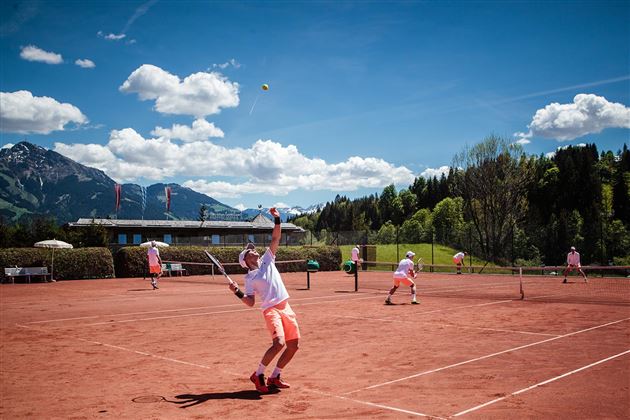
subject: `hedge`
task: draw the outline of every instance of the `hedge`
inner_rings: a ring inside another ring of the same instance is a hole
[[[306,271],[306,260],[313,259],[319,262],[321,271],[333,271],[338,270],[341,263],[341,252],[338,247],[328,246],[320,247],[279,247],[276,257],[276,261],[301,260],[305,262],[295,263],[280,263],[276,265],[280,272]],[[116,277],[144,277],[148,271],[147,258],[147,248],[137,247],[123,247],[117,251],[114,258]],[[206,263],[210,262],[204,253],[205,247],[186,246],[179,247],[173,246],[171,247],[160,248],[160,255],[163,261],[176,261]],[[231,247],[213,247],[210,252],[220,261],[224,263],[231,263],[238,262],[238,256],[243,248]],[[213,266],[207,265],[184,265],[188,275],[210,274]],[[226,265],[226,271],[230,274],[244,274],[245,270],[237,265]]]
[[[106,248],[54,249],[54,277],[58,280],[89,279],[110,278],[114,277],[114,267],[112,253]],[[38,248],[0,248],[0,268],[17,267],[47,267],[51,273],[51,263],[52,249]]]

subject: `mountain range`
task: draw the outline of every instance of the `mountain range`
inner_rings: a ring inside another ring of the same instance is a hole
[[[116,212],[115,181],[100,170],[82,165],[58,153],[24,141],[9,148],[0,149],[0,217],[11,223],[34,217],[54,217],[60,224],[84,218],[153,219],[198,220],[201,206],[205,205],[207,209],[207,220],[232,220],[249,219],[268,209],[246,209],[241,212],[206,195],[174,183],[165,184],[159,183],[145,187],[130,183],[121,185],[120,206]],[[312,206],[307,209],[295,208],[279,209],[284,220],[293,215],[316,210],[317,206]],[[170,213],[166,208],[166,186],[171,188]]]

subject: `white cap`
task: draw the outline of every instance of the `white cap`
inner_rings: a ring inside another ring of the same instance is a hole
[[[154,240],[151,241],[151,246],[155,248],[156,247],[157,247],[156,241]]]
[[[239,264],[244,268],[248,268],[248,267],[245,261],[245,257],[248,251],[253,250],[255,249],[255,245],[252,243],[248,243],[246,247],[243,251],[240,252],[239,257]]]
[[[574,251],[575,250],[577,249],[573,246],[571,246],[570,250]]]
[[[406,254],[406,256],[407,258],[415,256],[415,253],[411,251],[408,251]]]

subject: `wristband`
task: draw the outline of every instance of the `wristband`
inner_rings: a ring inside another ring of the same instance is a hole
[[[240,299],[241,299],[245,296],[244,294],[241,290],[237,288],[234,292],[235,295]]]
[[[280,217],[274,217],[274,221],[275,225],[280,225],[281,223],[281,221]]]

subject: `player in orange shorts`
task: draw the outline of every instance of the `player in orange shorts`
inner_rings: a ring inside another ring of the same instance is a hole
[[[416,255],[413,251],[407,251],[405,259],[400,261],[398,268],[394,274],[393,279],[393,286],[390,290],[385,302],[388,305],[393,305],[391,300],[392,296],[400,285],[403,284],[410,287],[412,297],[411,304],[418,304],[416,297],[416,286],[414,280],[416,276],[414,269],[413,257]]]
[[[275,255],[280,243],[281,233],[281,224],[279,212],[275,208],[271,208],[270,213],[274,216],[275,224],[270,245],[261,258],[252,243],[238,255],[241,266],[249,270],[245,278],[245,293],[239,290],[237,284],[231,284],[230,288],[247,306],[254,306],[256,294],[262,299],[261,307],[266,324],[273,340],[272,344],[265,353],[256,371],[251,375],[250,379],[260,393],[268,393],[270,388],[287,388],[291,386],[280,378],[281,372],[291,360],[297,351],[300,335],[297,319],[288,302],[289,296],[280,274],[275,265]],[[266,367],[283,348],[284,348],[271,375],[266,382],[264,374]]]
[[[158,289],[158,281],[162,274],[162,262],[156,242],[157,241],[151,241],[151,244],[147,252],[148,261],[149,265],[149,271],[151,278],[151,283],[153,290]]]

